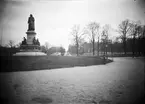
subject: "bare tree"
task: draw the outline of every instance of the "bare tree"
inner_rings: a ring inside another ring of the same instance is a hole
[[[142,28],[142,37],[145,38],[145,25],[143,25]]]
[[[15,42],[13,40],[9,40],[8,46],[12,48],[13,47],[15,46]]]
[[[97,33],[98,35],[100,25],[98,24],[100,23],[92,22],[88,24],[89,34],[90,40],[93,46],[93,56],[95,53],[95,40]]]
[[[105,24],[103,27],[103,31],[104,31],[106,36],[106,40],[110,39],[109,38],[109,33],[111,28],[109,24]]]
[[[73,40],[75,44],[76,48],[76,53],[78,57],[79,54],[79,50],[81,42],[82,44],[83,38],[83,37],[85,33],[84,31],[80,31],[80,26],[78,25],[74,25],[72,29],[71,35],[73,36]]]
[[[132,41],[132,54],[134,58],[135,50],[135,42],[137,37],[140,33],[140,24],[137,22],[133,21],[131,22],[130,23],[130,29],[129,33],[130,31],[130,36],[131,36],[133,40]]]
[[[21,44],[21,42],[17,43],[15,46],[18,48],[20,48]]]
[[[130,28],[130,21],[127,19],[123,21],[119,24],[119,27],[118,25],[119,31],[117,31],[121,34],[120,38],[122,39],[123,45],[124,54],[126,55],[126,42],[127,36],[129,32]]]
[[[142,44],[145,44],[145,25],[143,25],[142,28],[142,33],[141,38],[142,36],[141,41],[140,43]],[[144,60],[145,58],[145,49],[143,48],[141,48],[141,50],[144,56]],[[141,47],[141,46],[140,45],[140,47]]]
[[[140,23],[137,28],[137,39],[138,37],[137,45],[138,55],[142,54],[141,53],[141,44],[142,46],[141,41],[143,39],[141,39],[143,35],[143,28]]]

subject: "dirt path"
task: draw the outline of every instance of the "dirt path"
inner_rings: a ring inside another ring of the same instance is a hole
[[[5,96],[10,96],[9,98],[14,101],[14,99],[20,104],[58,104],[60,103],[67,104],[71,103],[76,104],[112,104],[119,104],[124,103],[128,104],[135,101],[141,94],[144,94],[144,64],[140,59],[124,58],[114,58],[114,62],[110,63],[106,65],[91,66],[85,67],[80,67],[68,68],[52,70],[34,71],[24,72],[2,73],[0,74],[1,82],[1,89],[3,93],[1,93],[1,98],[5,98]],[[8,90],[3,90],[6,89]]]

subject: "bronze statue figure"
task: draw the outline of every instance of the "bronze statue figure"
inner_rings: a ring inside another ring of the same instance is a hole
[[[35,29],[34,22],[35,20],[32,14],[30,14],[30,17],[28,19],[28,31],[32,31],[30,30],[34,31]]]
[[[21,45],[26,45],[27,44],[26,40],[27,41],[25,37],[23,37],[23,40]]]

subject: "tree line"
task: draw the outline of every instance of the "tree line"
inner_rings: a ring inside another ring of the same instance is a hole
[[[66,51],[65,48],[61,46],[59,47],[54,46],[50,47],[47,45],[47,41],[44,46],[43,44],[41,47],[42,52],[47,53],[45,54],[50,55],[54,53],[59,53],[57,52],[61,53],[61,54],[63,57]]]
[[[107,24],[102,27],[101,27],[99,23],[95,22],[92,22],[87,25],[84,29],[80,30],[80,26],[75,24],[71,30],[71,34],[73,43],[69,45],[68,50],[70,53],[78,55],[88,53],[92,53],[92,55],[97,55],[99,56],[103,52],[111,52],[113,55],[113,51],[115,53],[123,53],[124,55],[125,56],[131,54],[134,58],[134,56],[138,56],[145,55],[145,50],[143,44],[145,44],[145,25],[142,25],[140,21],[132,21],[128,19],[124,20],[119,24],[117,29],[115,31],[117,35],[118,32],[119,36],[113,36],[116,38],[115,41],[112,41],[110,32],[112,28],[111,27],[109,24]],[[88,39],[90,41],[85,41]]]

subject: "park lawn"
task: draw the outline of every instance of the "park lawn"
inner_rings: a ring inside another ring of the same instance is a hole
[[[100,57],[94,56],[78,56],[80,57],[72,56],[10,56],[12,57],[5,56],[1,56],[1,72],[5,72],[22,71],[28,71],[37,70],[48,69],[63,68],[68,67],[81,66],[98,65],[102,64],[104,63],[102,59]],[[107,64],[109,62],[111,62],[111,60],[107,60]]]

